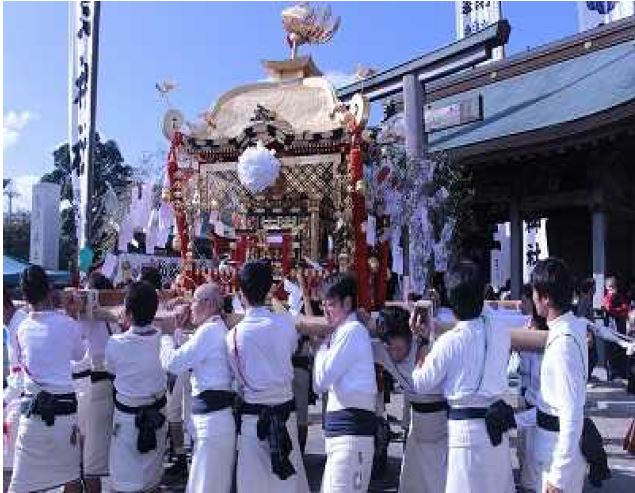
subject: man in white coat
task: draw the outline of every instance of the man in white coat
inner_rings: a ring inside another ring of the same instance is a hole
[[[507,365],[510,352],[510,332],[501,327],[495,327],[489,315],[483,315],[483,304],[484,284],[477,265],[468,261],[461,261],[446,274],[446,282],[450,306],[457,320],[455,327],[439,337],[428,354],[423,351],[417,367],[413,373],[413,382],[416,391],[421,393],[430,392],[440,385],[450,407],[448,418],[448,473],[445,493],[510,493],[515,491],[507,430],[513,426],[513,410],[501,400],[507,389]]]
[[[14,466],[9,491],[19,493],[46,490],[66,485],[65,492],[81,492],[80,471],[81,456],[77,412],[77,399],[74,392],[71,371],[71,362],[79,360],[84,356],[86,350],[81,338],[81,329],[75,321],[66,315],[54,310],[50,298],[50,289],[47,275],[41,267],[34,265],[27,268],[22,274],[21,289],[29,305],[29,316],[18,326],[16,342],[17,357],[24,379],[22,406],[15,449]]]
[[[265,299],[271,288],[273,281],[271,265],[264,260],[245,264],[238,275],[242,301],[246,309],[244,317],[227,335],[226,339],[232,368],[244,401],[239,408],[240,423],[238,428],[237,489],[238,493],[308,492],[308,484],[300,451],[292,388],[293,372],[291,358],[297,346],[298,336],[292,317],[288,314],[274,314],[265,305]]]
[[[17,357],[17,331],[21,322],[27,318],[27,313],[15,306],[9,293],[5,287],[3,291],[3,321],[8,333],[7,350],[7,355],[9,370],[9,374],[7,378],[7,385],[3,392],[4,428],[3,464],[4,472],[8,474],[9,478],[13,465],[14,453],[20,415],[20,398],[23,392],[23,372]]]
[[[193,336],[176,350],[174,346],[174,338],[169,335],[163,336],[161,357],[163,366],[166,371],[178,375],[192,370],[192,416],[194,435],[194,451],[186,491],[190,493],[227,493],[231,491],[235,454],[236,431],[232,407],[235,395],[232,389],[232,375],[226,342],[227,328],[221,316],[223,304],[223,296],[217,285],[209,283],[198,287],[194,293],[191,305],[191,321],[197,328]]]
[[[410,421],[409,431],[403,458],[399,486],[399,491],[403,493],[435,493],[444,491],[447,472],[448,439],[447,430],[447,402],[444,398],[440,387],[427,394],[420,394],[415,391],[412,375],[415,368],[418,349],[428,342],[420,338],[414,340],[409,324],[410,315],[407,309],[399,307],[387,307],[382,311],[383,327],[382,338],[385,342],[377,340],[372,342],[376,363],[381,363],[384,369],[391,374],[404,392],[404,421]]]
[[[550,258],[538,262],[532,273],[533,298],[538,315],[546,317],[549,333],[540,371],[540,388],[536,412],[537,427],[535,440],[536,456],[540,472],[536,490],[542,493],[580,493],[583,488],[587,464],[580,450],[580,441],[583,429],[588,361],[587,340],[587,321],[574,316],[571,310],[573,284],[570,273],[562,260]]]
[[[90,386],[88,394],[83,452],[83,467],[85,488],[87,493],[100,493],[102,489],[101,479],[109,475],[109,452],[114,409],[112,377],[105,369],[105,353],[107,343],[111,335],[121,332],[118,324],[99,320],[82,321],[86,330],[87,354],[90,365]],[[88,289],[105,290],[113,289],[112,282],[105,276],[98,272],[93,272],[88,278]]]
[[[374,451],[374,439],[377,423],[375,410],[377,390],[371,341],[368,331],[358,320],[355,312],[357,305],[357,282],[349,275],[336,274],[327,279],[324,286],[323,303],[326,319],[332,331],[319,348],[314,360],[314,383],[316,391],[321,393],[328,392],[325,422],[326,449],[327,459],[322,481],[322,493],[342,493],[354,491],[366,492],[370,481]]]
[[[166,403],[166,376],[160,361],[160,344],[161,332],[151,325],[158,307],[158,295],[152,285],[142,281],[132,283],[128,288],[124,304],[126,320],[130,327],[125,333],[113,335],[107,342],[105,353],[105,369],[114,376],[113,384],[115,389],[113,427],[109,457],[110,473],[113,491],[132,492],[158,489],[162,477],[167,428],[164,410]]]

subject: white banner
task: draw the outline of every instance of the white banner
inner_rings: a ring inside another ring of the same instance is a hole
[[[606,24],[635,14],[635,2],[631,0],[626,1],[578,1],[578,28],[579,32],[594,28],[600,25]]]
[[[501,1],[493,1],[489,0],[479,1],[461,1],[455,0],[456,12],[456,27],[457,41],[477,32],[500,20],[502,16],[501,11]],[[492,53],[492,61],[499,60],[504,57],[503,47],[496,47]]]
[[[523,282],[528,284],[533,268],[538,260],[547,258],[549,254],[547,239],[546,224],[547,220],[543,218],[529,221],[523,221],[523,236],[522,240],[523,248]],[[500,249],[491,249],[491,283],[495,290],[500,290],[511,277],[511,227],[509,222],[498,225],[493,239],[499,243]]]
[[[89,204],[90,182],[92,178],[89,161],[94,143],[95,108],[97,42],[99,23],[99,2],[90,1],[68,2],[69,8],[69,135],[73,196],[73,204],[76,209],[76,221],[79,245],[80,249],[87,245],[90,239],[86,237],[86,221]]]
[[[59,258],[60,224],[60,186],[53,183],[36,183],[32,189],[32,202],[30,232],[30,262],[41,266],[46,269],[57,270]]]
[[[523,282],[526,283],[530,281],[531,272],[538,260],[547,258],[549,255],[546,230],[546,218],[529,221],[523,221],[524,234],[523,249]]]
[[[498,291],[503,287],[511,275],[510,250],[510,222],[497,225],[497,230],[494,234],[494,241],[498,241],[500,248],[491,250],[491,270],[490,277],[493,288]]]

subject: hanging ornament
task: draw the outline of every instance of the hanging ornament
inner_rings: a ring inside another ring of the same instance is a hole
[[[252,193],[259,193],[275,183],[278,177],[281,165],[279,160],[274,156],[274,152],[267,149],[260,140],[256,146],[246,149],[239,158],[238,167],[238,176],[241,183],[244,186]]]

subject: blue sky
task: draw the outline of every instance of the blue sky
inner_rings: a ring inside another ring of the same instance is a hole
[[[289,2],[102,2],[102,15],[98,93],[98,128],[102,135],[117,140],[127,163],[138,165],[143,155],[165,149],[167,143],[161,133],[160,122],[166,107],[158,98],[154,85],[164,79],[173,79],[178,85],[170,99],[192,121],[224,92],[238,85],[264,78],[260,60],[287,58],[288,50],[281,27],[280,12]],[[4,125],[4,178],[13,177],[23,187],[52,168],[52,150],[67,139],[68,7],[65,2],[4,2]],[[357,65],[381,69],[454,41],[454,2],[332,2],[333,13],[342,17],[340,29],[329,45],[302,47],[303,53],[310,52],[319,67],[335,81],[341,81],[354,72]],[[507,55],[575,33],[577,29],[576,2],[503,2],[503,13],[513,26]],[[28,203],[30,194],[27,190],[17,205],[23,207]]]

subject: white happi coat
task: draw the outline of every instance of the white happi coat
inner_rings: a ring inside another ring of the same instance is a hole
[[[587,320],[574,316],[570,311],[548,323],[549,333],[540,372],[540,389],[537,406],[541,411],[559,418],[560,432],[552,432],[536,427],[536,453],[540,474],[536,489],[543,492],[547,481],[567,493],[578,493],[582,491],[587,465],[586,461],[580,452],[580,439],[583,427],[588,361],[586,336]]]
[[[208,390],[232,391],[232,375],[225,338],[227,333],[227,328],[220,316],[214,316],[197,328],[193,336],[176,350],[174,346],[174,338],[170,336],[163,336],[161,358],[164,370],[179,375],[187,375],[188,370],[192,369],[192,397]],[[231,407],[205,414],[192,414],[194,437],[194,451],[186,491],[190,493],[229,493],[231,489],[235,456],[236,435],[234,418]]]
[[[535,425],[524,427],[518,427],[518,440],[517,451],[520,470],[520,484],[523,488],[530,489],[534,489],[539,475],[539,471],[535,451],[535,441],[536,429]],[[521,352],[519,370],[521,381],[521,386],[524,390],[524,400],[527,408],[536,407],[540,385],[540,370],[542,359],[542,353],[534,352]]]
[[[389,372],[398,383],[404,393],[404,420],[410,415],[410,426],[403,458],[399,484],[399,491],[405,493],[434,493],[444,491],[447,473],[448,437],[447,413],[445,409],[431,413],[420,413],[411,409],[410,403],[426,403],[443,401],[442,389],[439,387],[426,394],[420,394],[416,392],[412,378],[416,363],[417,349],[416,343],[412,342],[410,352],[403,361],[395,362],[390,356],[386,348],[382,342],[375,340],[373,346],[375,361],[382,364],[385,370]]]
[[[274,314],[265,307],[251,307],[246,310],[244,318],[227,333],[226,340],[232,369],[245,402],[254,404],[277,405],[293,399],[292,385],[293,373],[291,358],[297,346],[298,336],[293,320],[289,314]],[[285,425],[291,438],[293,449],[289,458],[296,472],[284,481],[279,479],[272,471],[268,442],[259,440],[256,428],[257,416],[243,415],[240,435],[237,440],[238,455],[236,472],[238,493],[275,493],[279,492],[302,493],[310,491],[299,447],[296,414],[293,412]]]
[[[47,426],[39,415],[20,416],[15,452],[13,472],[9,492],[25,492],[50,489],[79,479],[81,455],[77,414],[70,415],[56,416],[53,426]],[[35,395],[43,390],[53,394],[68,394],[74,392],[71,374],[71,362],[81,359],[86,351],[82,342],[80,326],[74,320],[64,314],[53,311],[31,312],[18,328],[16,341],[17,359],[22,369],[25,395]]]
[[[487,407],[504,396],[508,386],[506,369],[510,351],[510,333],[508,328],[523,326],[524,318],[496,317],[485,311],[483,316],[467,321],[459,321],[453,329],[440,336],[425,359],[424,365],[413,372],[413,380],[416,392],[428,392],[441,384],[450,407]],[[512,469],[508,435],[504,433],[502,443],[495,447],[491,444],[483,419],[448,420],[449,448],[446,493],[509,493],[515,491]]]
[[[3,466],[4,470],[11,470],[13,466],[14,454],[20,415],[20,398],[23,391],[23,373],[22,368],[17,358],[17,330],[22,321],[27,318],[27,313],[17,308],[7,326],[8,337],[7,346],[7,355],[9,366],[9,374],[7,378],[7,386],[3,392],[4,416],[4,427]]]
[[[106,344],[105,362],[107,371],[115,376],[113,384],[116,391],[116,399],[124,405],[135,407],[153,404],[157,400],[166,394],[166,376],[160,362],[160,341],[161,333],[151,327],[132,327],[126,332],[112,336]],[[165,452],[167,433],[167,421],[156,432],[157,447],[153,450],[142,454],[137,449],[138,430],[135,424],[135,415],[122,412],[115,407],[113,418],[113,429],[109,452],[110,474],[114,491],[142,491],[152,489],[159,485],[163,474],[163,460]]]
[[[367,330],[357,319],[355,314],[351,314],[344,323],[337,327],[327,340],[323,342],[315,357],[314,366],[314,386],[317,392],[328,392],[326,413],[343,409],[354,408],[375,412],[377,390],[371,341]],[[353,491],[367,491],[371,475],[374,450],[374,436],[344,436],[326,438],[326,448],[327,460],[322,481],[322,493],[341,493]]]
[[[83,456],[83,468],[85,477],[102,477],[109,475],[109,456],[110,440],[112,435],[114,407],[112,382],[108,379],[90,383],[86,405],[87,409],[85,422]],[[112,334],[121,333],[118,325],[96,320],[83,322],[88,346],[87,355],[90,362],[91,372],[105,372],[105,358],[106,344]]]

